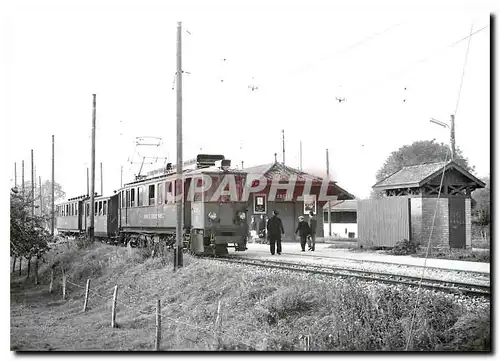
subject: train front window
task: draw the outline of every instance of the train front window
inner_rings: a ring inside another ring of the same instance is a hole
[[[103,204],[103,215],[106,215],[107,213],[107,201],[104,201]]]

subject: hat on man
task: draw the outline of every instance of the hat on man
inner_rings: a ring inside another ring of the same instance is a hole
[[[280,214],[279,213],[277,210],[273,210],[273,214],[276,215]]]

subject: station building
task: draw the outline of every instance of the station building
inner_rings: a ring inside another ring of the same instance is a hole
[[[298,224],[298,217],[302,215],[308,220],[309,211],[313,211],[317,219],[317,228],[316,233],[317,237],[324,237],[323,207],[327,202],[319,197],[324,180],[322,178],[285,165],[277,162],[242,169],[250,178],[262,177],[268,181],[265,188],[260,191],[251,194],[249,200],[251,205],[248,214],[249,224],[253,217],[256,223],[257,231],[265,227],[265,217],[273,216],[273,210],[277,210],[284,226],[285,234],[283,241],[296,241],[294,233]],[[354,196],[331,180],[325,187],[327,196],[336,196],[338,201],[354,199]],[[286,185],[294,181],[293,195],[286,196],[287,192]],[[271,193],[273,185],[277,188],[275,195]],[[310,190],[307,192],[308,184],[310,184]],[[303,198],[305,188],[307,194]]]

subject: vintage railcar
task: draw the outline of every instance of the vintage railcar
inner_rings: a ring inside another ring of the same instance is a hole
[[[63,236],[76,236],[85,231],[82,224],[83,202],[86,196],[82,196],[68,199],[68,201],[57,204],[55,208],[56,228],[59,234]]]
[[[177,221],[176,202],[183,200],[183,232],[184,246],[196,254],[226,254],[228,247],[233,247],[238,251],[246,250],[248,228],[246,220],[248,203],[240,201],[245,179],[245,173],[229,169],[230,161],[221,156],[205,155],[198,155],[194,164],[194,169],[183,169],[184,188],[180,190],[179,181],[173,168],[168,169],[162,174],[125,184],[118,192],[120,201],[118,212],[120,235],[123,242],[135,245],[145,242],[162,243],[170,246],[175,242]],[[239,196],[236,200],[228,196],[217,196],[216,191],[225,177],[233,178]],[[202,188],[205,181],[211,183],[211,188],[196,192],[196,187]],[[214,165],[217,160],[221,162],[220,166]]]
[[[117,243],[119,239],[118,204],[119,201],[118,194],[111,196],[98,196],[94,198],[94,235],[96,239],[110,243]],[[90,199],[86,199],[84,202],[85,206],[85,214],[82,218],[83,229],[87,233],[90,226]]]

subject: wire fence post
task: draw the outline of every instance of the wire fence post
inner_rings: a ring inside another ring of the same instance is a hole
[[[50,278],[49,289],[49,293],[52,293],[53,288],[54,274],[54,269],[52,266],[51,271]]]
[[[157,299],[156,319],[156,333],[155,346],[155,350],[158,351],[160,350],[161,338],[161,301]]]
[[[86,287],[85,298],[83,309],[83,312],[86,312],[88,303],[89,290],[90,284],[90,279],[87,279]]]
[[[112,316],[111,327],[114,328],[116,327],[116,321],[115,323],[116,317],[116,309],[117,295],[117,291],[118,285],[115,285],[113,296],[112,311]]]
[[[221,300],[219,300],[218,303],[217,310],[217,314],[215,324],[214,337],[217,343],[217,350],[220,350],[222,347],[222,341],[220,336],[221,322]]]
[[[66,275],[63,267],[61,267],[62,271],[62,296],[63,300],[66,300]]]

